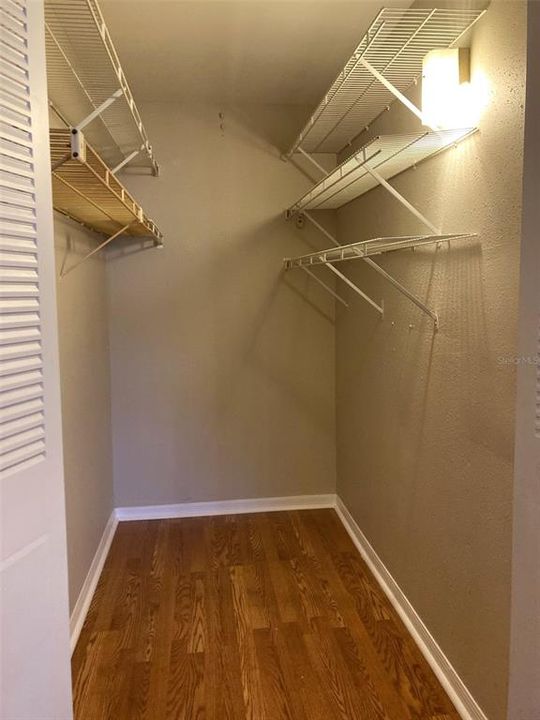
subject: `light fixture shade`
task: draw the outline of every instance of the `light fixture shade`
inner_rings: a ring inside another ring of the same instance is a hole
[[[469,125],[468,113],[470,100],[470,55],[469,48],[451,48],[430,51],[424,58],[423,63],[422,88],[422,106],[423,124],[435,128],[447,129],[464,127]]]

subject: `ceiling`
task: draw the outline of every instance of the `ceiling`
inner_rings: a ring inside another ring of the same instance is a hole
[[[206,102],[314,106],[321,98],[381,7],[409,7],[411,0],[357,0],[353,1],[329,0],[102,0],[100,4],[136,101],[202,101]]]

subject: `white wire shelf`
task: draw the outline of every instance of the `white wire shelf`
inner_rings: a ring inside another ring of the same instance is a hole
[[[133,155],[128,166],[149,168],[156,175],[158,167],[144,127],[99,7],[96,0],[46,0],[45,7],[48,90],[51,103],[61,117],[71,126],[76,126],[121,89],[120,96],[85,128],[85,134],[109,167],[114,168]]]
[[[399,91],[403,94],[421,75],[423,58],[430,50],[450,47],[478,20],[485,11],[472,9],[394,9],[384,8],[378,15],[319,105],[295,141],[288,153],[288,158],[301,146],[305,152],[340,152],[394,100],[392,92],[378,81],[362,62],[366,61]]]
[[[399,134],[388,136],[377,136],[361,148],[329,174],[286,211],[288,216],[307,210],[336,209],[362,195],[378,185],[378,181],[369,172],[366,167],[376,170],[385,180],[389,179],[435,154],[454,145],[476,131],[475,127],[437,131],[424,131],[416,133]]]
[[[81,138],[81,150],[77,158],[72,157],[71,133],[70,129],[56,129],[50,131],[51,162],[53,170],[52,175],[53,205],[56,210],[97,232],[116,237],[120,234],[153,239],[155,246],[161,246],[163,237],[155,223],[146,216],[142,209],[112,173],[94,150]]]
[[[457,233],[453,234],[438,234],[388,237],[380,237],[315,252],[292,258],[284,258],[284,268],[288,270],[295,268],[308,267],[315,265],[324,265],[350,260],[354,260],[398,250],[412,248],[430,244],[435,244],[446,241],[469,239],[476,237],[475,233]]]

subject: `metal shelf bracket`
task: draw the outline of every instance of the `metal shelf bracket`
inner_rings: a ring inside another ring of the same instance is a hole
[[[385,179],[374,169],[370,167],[366,162],[362,165],[368,173],[383,187],[392,195],[410,212],[434,233],[439,234],[440,230],[419,211]]]
[[[339,243],[335,237],[319,223],[315,220],[311,214],[304,210],[303,214],[306,219],[312,224],[334,244],[334,245],[339,247]]]
[[[350,287],[367,302],[379,312],[383,317],[384,313],[384,301],[381,300],[380,306],[367,295],[342,273],[335,268],[332,264],[328,262],[321,255],[320,259],[325,266]],[[319,223],[308,213],[304,211],[303,215],[323,234],[337,247],[340,247],[338,242],[334,236]],[[348,303],[339,296],[329,287],[309,270],[305,265],[300,266],[318,282],[324,287],[338,300],[347,307],[349,307]]]
[[[382,299],[380,307],[347,278],[338,271],[337,271],[335,267],[329,263],[326,263],[330,270],[337,275],[373,306],[383,315],[384,313],[384,302]],[[339,247],[339,243],[336,238],[317,221],[313,217],[309,212],[303,212],[306,219],[310,222],[323,234],[337,247]]]
[[[121,87],[91,113],[72,128],[72,157],[76,158],[80,157],[80,150],[77,146],[77,142],[78,138],[82,138],[81,130],[85,127],[97,117],[99,116],[119,98],[125,94]],[[130,153],[120,162],[111,170],[111,174],[115,175],[142,151],[151,152],[148,143],[141,145],[139,148]],[[153,174],[158,174],[157,164],[153,169]]]
[[[340,296],[328,285],[316,275],[307,267],[303,266],[302,269],[319,284],[329,293],[337,300],[346,307],[348,308],[349,304]]]
[[[121,228],[111,236],[109,237],[103,242],[84,256],[84,257],[65,270],[61,271],[60,275],[62,278],[64,277],[78,267],[95,254],[105,247],[111,242],[128,230],[133,223],[129,223]]]
[[[430,308],[379,265],[370,258],[365,256],[361,248],[353,248],[353,252],[396,288],[400,292],[418,307],[434,321],[435,330],[439,330],[439,320],[437,312]],[[383,314],[385,302],[381,301],[381,307],[378,306],[355,285],[332,265],[327,260],[325,254],[319,256],[320,261],[324,264],[366,300]],[[331,241],[336,248],[341,247],[333,234],[331,233],[313,218],[308,212],[303,212],[304,216],[323,234]],[[339,297],[304,265],[299,265],[316,280],[325,286],[328,291],[342,303],[347,304]]]
[[[384,316],[384,303],[383,299],[380,306],[374,301],[347,277],[330,263],[324,261],[324,263],[331,271],[369,304],[378,311],[382,318]]]
[[[127,156],[118,164],[113,168],[111,170],[111,174],[115,175],[126,165],[144,149],[144,144],[137,150],[135,150]]]
[[[418,118],[423,122],[423,114],[414,104],[389,81],[368,62],[365,58],[361,58],[360,63],[385,87],[408,109]],[[431,127],[435,130],[437,128]]]
[[[438,314],[427,306],[418,298],[370,258],[368,257],[361,258],[371,267],[395,287],[400,292],[418,307],[434,321],[435,330],[439,330],[439,323]]]
[[[312,165],[316,167],[316,169],[322,173],[323,177],[325,177],[328,175],[328,171],[313,158],[311,154],[310,154],[305,151],[299,146],[297,149],[298,152],[309,161]]]
[[[120,88],[113,93],[113,94],[97,107],[96,107],[94,111],[80,121],[74,128],[80,131],[97,117],[98,117],[111,105],[120,97],[124,94],[122,88]]]

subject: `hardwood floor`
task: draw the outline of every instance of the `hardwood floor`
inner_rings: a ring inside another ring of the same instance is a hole
[[[319,510],[120,523],[73,658],[75,720],[459,720],[459,716],[356,550],[333,510]]]

